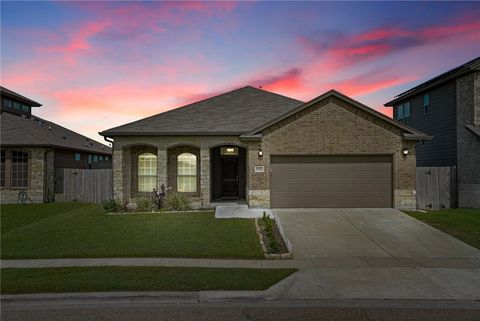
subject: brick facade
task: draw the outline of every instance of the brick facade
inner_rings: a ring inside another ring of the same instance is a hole
[[[331,98],[320,102],[264,130],[261,146],[264,156],[260,159],[255,151],[249,153],[250,168],[257,166],[265,166],[265,173],[250,172],[249,189],[249,199],[257,206],[269,206],[270,202],[269,198],[270,180],[269,171],[270,155],[336,155],[387,154],[393,156],[393,174],[394,206],[398,208],[415,208],[416,204],[415,195],[415,147],[413,141],[403,141],[400,130],[388,123],[372,116],[338,99]],[[409,155],[405,158],[401,157],[403,148],[409,148]]]
[[[199,206],[208,207],[211,197],[210,148],[223,145],[233,145],[247,148],[247,160],[246,199],[251,207],[270,207],[270,155],[314,154],[319,155],[349,155],[370,154],[392,155],[394,206],[398,208],[415,208],[415,142],[403,140],[401,131],[389,123],[359,109],[337,98],[328,98],[266,129],[262,133],[263,137],[261,141],[242,141],[236,136],[125,136],[115,137],[113,164],[114,168],[114,190],[116,195],[127,201],[132,201],[132,178],[135,174],[135,167],[131,161],[132,151],[139,145],[147,145],[157,149],[158,157],[159,174],[158,183],[168,182],[167,186],[176,186],[176,155],[183,151],[193,152],[199,159],[199,194],[195,199]],[[405,159],[401,153],[404,148],[408,148],[409,154]],[[264,166],[264,172],[255,172],[255,166]],[[262,158],[257,154],[260,149],[264,152]]]
[[[456,83],[457,123],[457,172],[458,194],[458,207],[473,207],[480,208],[480,139],[472,133],[466,129],[465,124],[480,126],[480,72],[476,72],[464,76],[457,79]]]
[[[18,195],[21,190],[25,191],[34,203],[40,203],[44,201],[45,192],[45,186],[44,179],[46,171],[45,153],[50,149],[31,147],[20,148],[5,148],[6,156],[5,178],[6,186],[0,189],[0,196],[1,194],[0,202],[1,204],[17,203]],[[11,172],[11,155],[12,150],[26,152],[29,156],[29,167],[28,188],[10,188]]]

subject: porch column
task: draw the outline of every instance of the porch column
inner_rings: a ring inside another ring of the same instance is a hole
[[[112,158],[113,176],[113,185],[114,197],[121,201],[125,201],[124,197],[123,188],[123,170],[124,166],[123,161],[123,152],[122,147],[118,149],[114,147]]]
[[[210,194],[210,149],[207,147],[201,147],[200,154],[200,195],[203,204],[202,207],[208,207],[211,199]]]
[[[161,186],[163,183],[166,189],[168,186],[167,175],[167,151],[165,147],[158,147],[157,152],[157,167],[158,165],[157,172],[157,186],[159,190]]]

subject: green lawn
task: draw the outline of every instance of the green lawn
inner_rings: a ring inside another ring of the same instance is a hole
[[[405,213],[438,229],[470,245],[480,249],[480,209],[445,209],[438,211],[428,211],[427,213],[406,211]]]
[[[69,203],[18,205],[1,205],[1,259],[75,258],[118,257],[189,257],[200,258],[204,257],[227,258],[263,258],[263,253],[255,229],[254,220],[240,219],[216,220],[213,212],[143,214],[121,215],[105,215],[101,205]]]
[[[1,294],[39,293],[87,292],[110,291],[191,291],[214,290],[264,290],[295,272],[295,269],[253,269],[219,268],[167,267],[120,267],[71,267],[49,268],[2,269],[2,275]]]

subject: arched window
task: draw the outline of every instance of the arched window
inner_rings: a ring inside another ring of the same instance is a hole
[[[197,159],[196,155],[189,153],[183,153],[178,155],[177,160],[177,191],[182,192],[187,192],[191,193],[193,192],[197,192]]]
[[[157,156],[151,153],[143,153],[138,156],[138,192],[152,192],[155,187],[156,189],[157,175]]]

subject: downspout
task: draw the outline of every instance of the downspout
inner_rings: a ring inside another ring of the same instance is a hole
[[[50,191],[50,192],[49,194],[48,186],[49,188],[49,175],[48,164],[49,166],[48,159],[48,153],[54,152],[55,148],[51,148],[53,149],[47,150],[44,154],[44,197],[43,202],[46,203],[54,202],[55,201],[54,196],[54,190]],[[50,198],[50,197],[50,194],[54,197]]]

